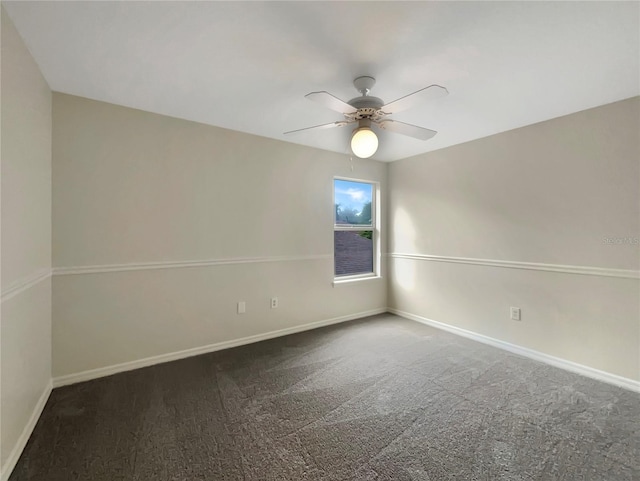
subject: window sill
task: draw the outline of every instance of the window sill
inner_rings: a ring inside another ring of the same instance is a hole
[[[335,278],[333,282],[333,286],[346,284],[350,284],[356,282],[366,281],[371,280],[377,280],[382,279],[382,276],[373,274],[369,275],[355,277]]]

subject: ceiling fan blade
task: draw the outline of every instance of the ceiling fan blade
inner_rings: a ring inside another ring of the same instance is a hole
[[[344,114],[353,113],[357,112],[357,109],[345,102],[325,91],[319,92],[313,92],[306,95],[305,97],[316,102],[317,102],[330,109]]]
[[[381,128],[396,133],[412,137],[421,140],[427,140],[435,136],[437,132],[432,130],[410,124],[405,123],[388,119],[377,122],[375,123]]]
[[[301,132],[315,129],[319,130],[324,129],[336,127],[341,127],[348,124],[354,122],[346,121],[337,121],[335,122],[329,123],[300,129],[284,132],[284,135],[297,133]]]
[[[438,85],[431,85],[415,92],[409,94],[385,105],[381,107],[381,110],[387,114],[391,114],[405,110],[415,105],[424,101],[440,98],[448,95],[447,89]]]

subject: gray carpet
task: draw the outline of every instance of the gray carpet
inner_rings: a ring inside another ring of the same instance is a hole
[[[640,480],[640,395],[576,375],[390,315],[384,315],[143,369],[54,390],[42,416],[10,480],[86,481],[147,480],[513,480]]]

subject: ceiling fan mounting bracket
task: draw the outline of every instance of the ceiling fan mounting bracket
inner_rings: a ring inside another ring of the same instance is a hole
[[[376,82],[375,78],[368,76],[361,76],[354,79],[353,83],[356,89],[360,92],[362,96],[367,96],[375,84]]]

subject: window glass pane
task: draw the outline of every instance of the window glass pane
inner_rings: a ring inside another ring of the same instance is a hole
[[[335,224],[372,225],[372,207],[373,185],[368,183],[359,182],[335,179],[334,184],[335,200],[334,198],[335,210]]]
[[[340,276],[373,273],[373,231],[369,230],[359,231],[334,231],[334,246],[335,276]]]

